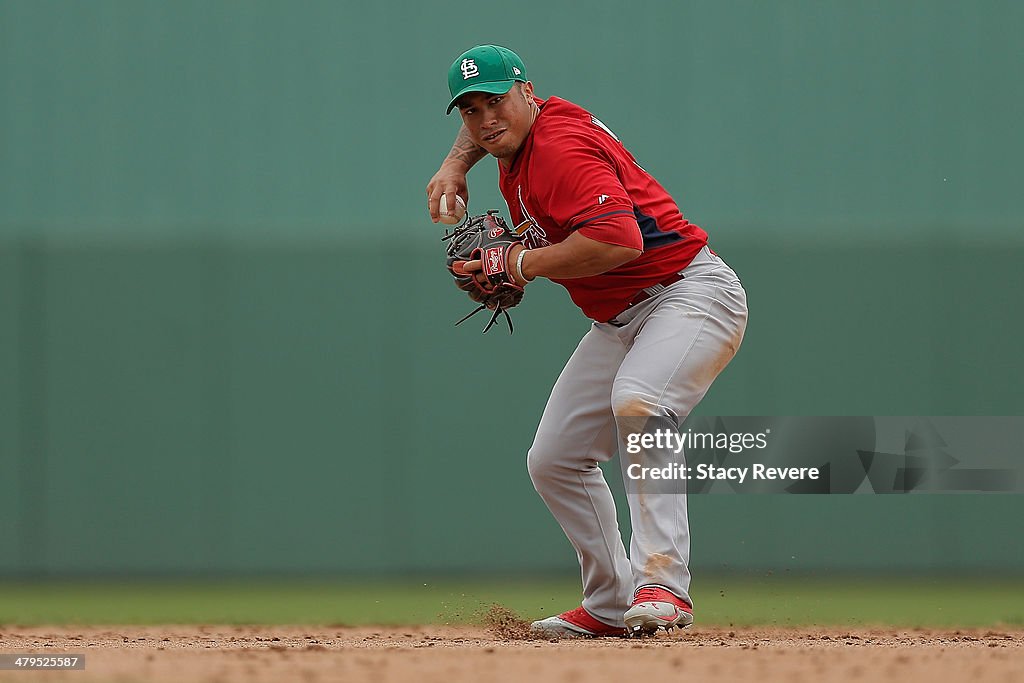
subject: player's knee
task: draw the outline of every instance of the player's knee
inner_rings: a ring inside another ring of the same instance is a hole
[[[645,394],[633,390],[613,388],[612,402],[613,412],[616,417],[648,417],[664,414],[664,408]]]
[[[547,482],[551,481],[557,469],[557,466],[554,459],[548,450],[534,444],[528,452],[527,459],[527,467],[531,480],[538,491],[542,490]]]

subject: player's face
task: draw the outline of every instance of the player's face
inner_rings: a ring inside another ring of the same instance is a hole
[[[516,83],[507,93],[499,95],[478,92],[465,94],[457,103],[467,131],[474,142],[507,165],[525,141],[538,110],[533,98],[533,88],[531,83]]]

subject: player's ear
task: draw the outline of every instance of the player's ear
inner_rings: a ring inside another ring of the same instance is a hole
[[[521,84],[521,91],[527,101],[532,101],[534,94],[532,83],[528,81]]]

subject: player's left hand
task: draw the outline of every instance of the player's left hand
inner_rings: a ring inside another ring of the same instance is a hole
[[[483,272],[482,261],[478,259],[469,261],[457,261],[453,263],[452,270],[459,274],[472,275],[475,281],[483,288],[489,291],[493,288]],[[515,244],[508,249],[506,271],[513,283],[523,288],[528,282],[520,278],[515,267],[519,252],[525,248],[522,244]]]
[[[471,275],[481,288],[489,291],[494,288],[489,282],[483,272],[482,261],[478,259],[469,261],[455,261],[452,265],[452,271],[458,275]]]

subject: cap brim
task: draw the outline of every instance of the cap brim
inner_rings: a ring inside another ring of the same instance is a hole
[[[482,92],[492,94],[504,94],[508,92],[518,80],[511,78],[510,80],[494,81],[469,85],[457,93],[452,99],[447,108],[446,114],[450,114],[453,109],[456,105],[456,101],[462,96],[467,93],[474,92]]]

